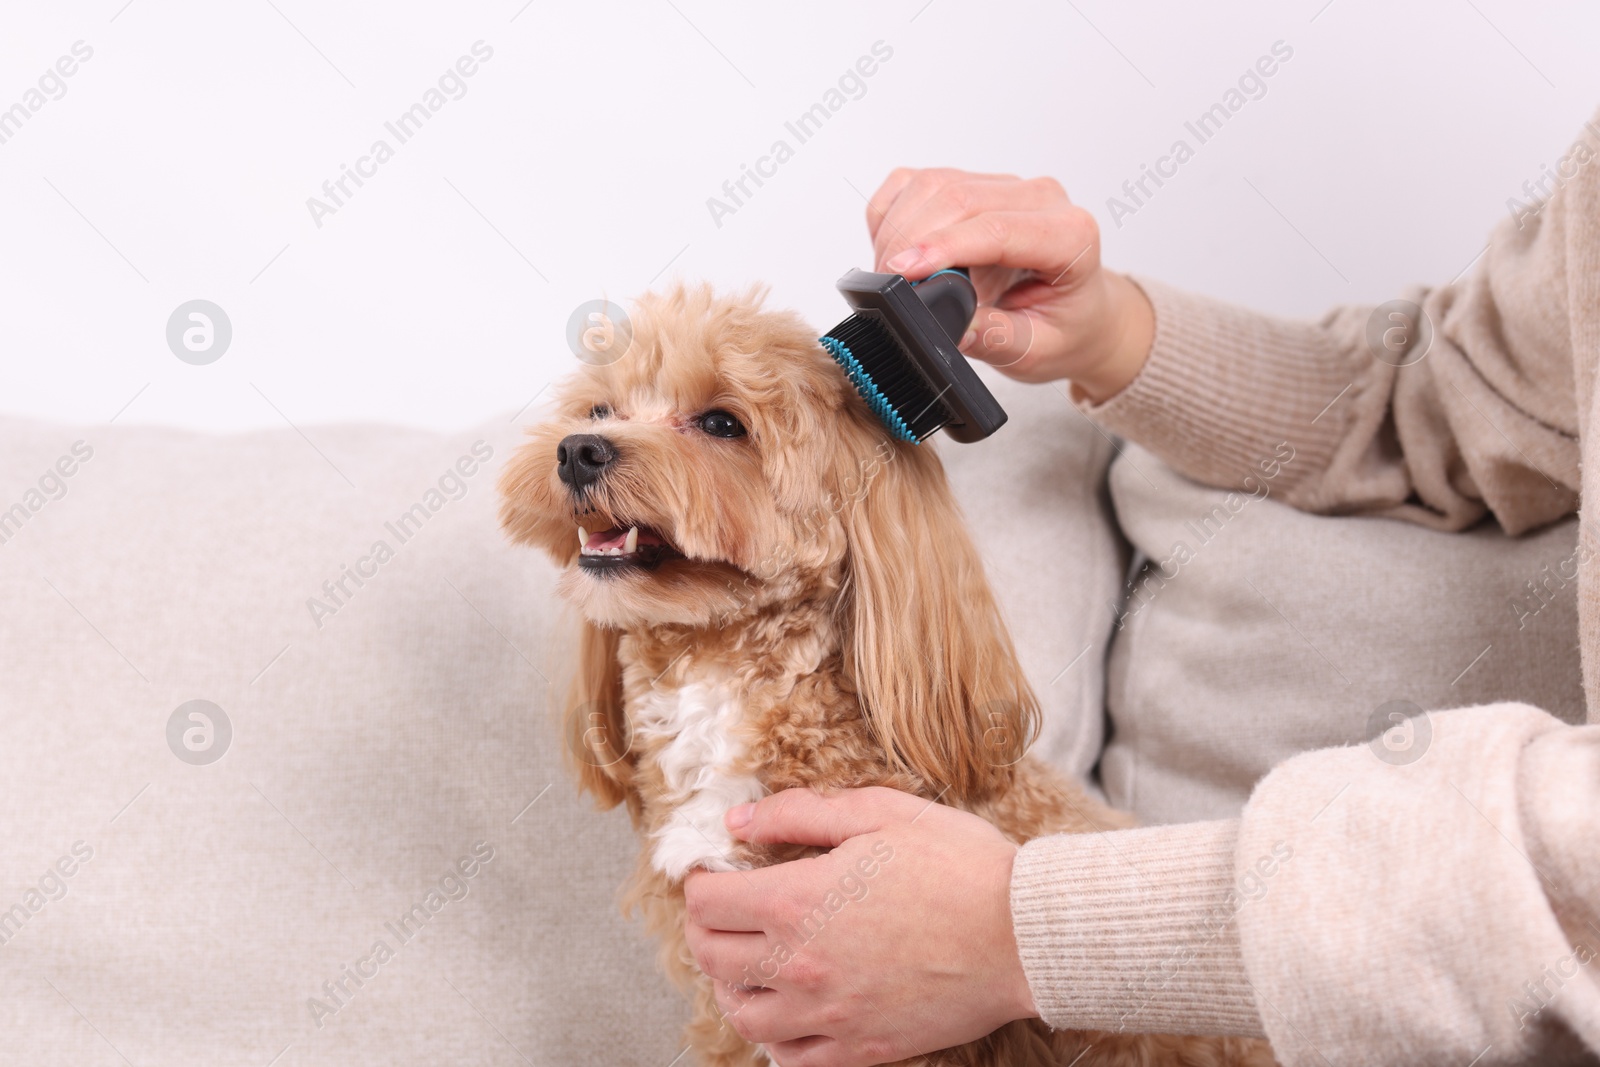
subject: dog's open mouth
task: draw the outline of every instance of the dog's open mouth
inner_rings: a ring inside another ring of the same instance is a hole
[[[591,532],[579,524],[577,528],[580,545],[579,568],[590,571],[604,571],[631,568],[653,569],[666,559],[679,554],[668,541],[652,528],[641,526],[616,527]]]

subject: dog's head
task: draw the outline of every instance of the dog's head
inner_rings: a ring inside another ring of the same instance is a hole
[[[628,762],[615,653],[617,634],[667,626],[723,630],[804,602],[822,602],[843,625],[845,666],[891,759],[966,794],[983,764],[1003,765],[996,748],[1019,749],[1031,737],[1037,714],[934,449],[894,440],[858,397],[849,381],[797,316],[761,309],[759,295],[719,299],[705,288],[644,297],[631,315],[632,343],[616,362],[584,367],[563,385],[554,416],[534,428],[503,474],[501,520],[513,539],[543,548],[563,570],[558,588],[587,621],[578,699],[583,719],[570,724],[587,785],[612,802],[623,798]]]
[[[624,356],[604,366],[586,366],[563,384],[554,417],[533,428],[503,479],[503,522],[515,539],[542,547],[564,569],[560,590],[593,624],[625,630],[663,624],[725,625],[766,606],[792,602],[838,573],[845,551],[840,501],[895,453],[885,434],[867,422],[847,380],[797,317],[761,310],[756,299],[718,299],[705,289],[642,299],[631,314],[633,341]]]

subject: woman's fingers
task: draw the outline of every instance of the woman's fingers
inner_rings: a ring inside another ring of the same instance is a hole
[[[910,794],[882,787],[866,787],[827,793],[805,788],[786,789],[728,813],[727,825],[736,836],[747,842],[760,844],[779,843],[799,844],[834,848],[851,838],[880,830],[887,824],[911,817],[926,802]]]
[[[1076,207],[1061,211],[989,211],[933,232],[885,262],[885,269],[896,272],[911,268],[923,275],[952,266],[991,265],[1032,271],[1041,284],[1071,288],[1076,278],[1093,275],[1100,268],[1098,227],[1090,213]]]
[[[868,229],[876,250],[879,241],[893,235],[897,228],[902,230],[910,214],[949,186],[978,183],[1004,184],[1021,180],[1011,175],[977,173],[948,168],[916,169],[900,168],[892,172],[869,201],[867,212]],[[875,256],[875,262],[881,262],[882,256]]]
[[[687,918],[690,926],[729,932],[760,932],[772,924],[770,891],[772,875],[764,873],[775,869],[768,867],[750,871],[712,872],[701,869],[689,871],[684,887]]]
[[[686,927],[686,942],[701,971],[715,980],[736,985],[761,986],[776,978],[781,968],[781,955],[776,952],[765,934],[752,932],[732,932],[703,927],[690,922]]]
[[[890,173],[868,201],[866,212],[866,219],[870,237],[875,241],[879,230],[893,203],[919,172],[912,168],[897,168]]]
[[[898,198],[874,238],[874,257],[879,269],[901,252],[927,239],[930,235],[964,220],[978,218],[997,212],[1060,212],[1072,207],[1065,191],[1053,178],[1025,179],[1005,178],[956,180],[942,184],[924,199],[914,202],[909,194]],[[964,266],[986,266],[980,261],[958,264]]]
[[[868,204],[868,219],[876,269],[920,279],[947,267],[969,267],[979,302],[978,314],[960,346],[965,354],[999,368],[1011,378],[1032,382],[1070,379],[1090,399],[1101,401],[1121,390],[1138,374],[1148,356],[1154,333],[1153,306],[1133,282],[1102,268],[1099,227],[1091,213],[1073,203],[1055,179],[975,174],[957,170],[917,170],[902,168],[891,173]]]
[[[793,1041],[813,1036],[816,1030],[799,1017],[805,1013],[797,1013],[791,1001],[775,990],[757,987],[753,988],[718,981],[715,985],[715,998],[727,1021],[740,1036],[753,1043],[770,1044]]]
[[[714,983],[713,990],[732,1027],[747,1040],[768,1045],[777,1063],[791,1067],[863,1067],[915,1054],[904,1035],[913,1034],[929,1048],[946,1048],[971,1040],[1031,1011],[1024,972],[1012,938],[1009,892],[1017,848],[981,817],[897,790],[869,787],[822,795],[793,789],[729,811],[727,827],[746,840],[836,843],[824,854],[744,872],[691,875],[686,885],[688,947]],[[728,932],[716,898],[737,898],[733,883],[749,883],[753,898],[736,904],[740,923],[757,917],[759,933]]]
[[[835,1067],[844,1062],[840,1058],[841,1050],[839,1041],[829,1037],[819,1035],[778,1043],[771,1043],[767,1046],[769,1055],[779,1067]]]

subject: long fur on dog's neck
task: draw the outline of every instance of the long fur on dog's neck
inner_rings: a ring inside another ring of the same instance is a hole
[[[782,765],[761,754],[764,743],[788,730],[831,727],[803,702],[789,703],[804,679],[837,678],[842,664],[837,621],[825,603],[812,602],[797,609],[764,613],[720,631],[663,628],[623,635],[617,654],[623,677],[624,701],[633,744],[640,749],[667,790],[663,812],[643,813],[652,826],[651,862],[658,872],[678,879],[694,866],[726,870],[750,865],[748,854],[725,833],[722,814],[729,808],[797,782],[783,781]]]

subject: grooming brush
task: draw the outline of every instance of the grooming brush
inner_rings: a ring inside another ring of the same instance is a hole
[[[967,270],[946,268],[915,284],[900,275],[851,270],[836,285],[855,312],[819,340],[849,376],[863,399],[889,430],[904,440],[917,444],[941,427],[954,441],[971,442],[986,438],[1006,422],[1006,414],[956,347],[976,312],[977,298]]]

